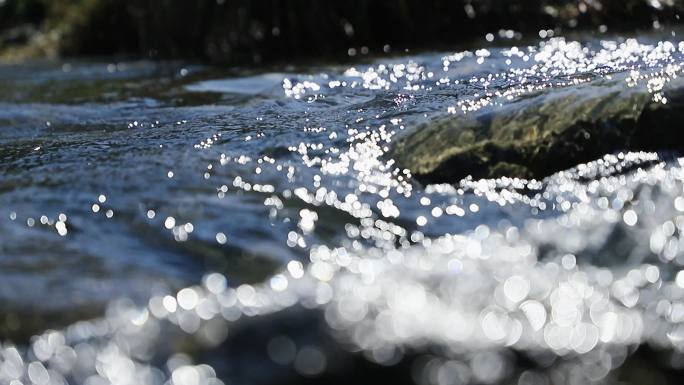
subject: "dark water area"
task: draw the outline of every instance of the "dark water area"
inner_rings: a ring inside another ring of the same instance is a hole
[[[412,177],[412,164],[399,164],[392,154],[396,141],[433,122],[487,113],[494,117],[513,103],[535,103],[535,97],[614,87],[617,95],[646,94],[649,103],[667,105],[673,92],[680,90],[684,49],[677,30],[619,35],[594,34],[560,37],[545,35],[525,44],[498,36],[482,47],[365,58],[343,66],[322,64],[240,69],[167,61],[46,60],[0,65],[0,384],[257,384],[334,383],[501,384],[676,383],[684,361],[684,241],[684,163],[677,152],[613,152],[542,178],[466,179],[430,185]],[[483,132],[462,139],[469,144],[497,133]]]

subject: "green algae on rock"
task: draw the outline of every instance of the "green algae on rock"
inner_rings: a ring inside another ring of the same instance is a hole
[[[546,176],[574,165],[594,159],[604,154],[624,150],[673,150],[682,148],[680,126],[684,119],[681,109],[684,99],[683,82],[675,80],[668,85],[668,99],[663,100],[649,92],[645,85],[628,86],[628,74],[620,74],[559,88],[547,88],[524,96],[500,106],[488,106],[477,111],[437,118],[407,131],[398,137],[390,154],[402,166],[410,169],[418,180],[428,183],[453,183],[469,175],[475,178],[487,178],[504,176],[530,178]]]

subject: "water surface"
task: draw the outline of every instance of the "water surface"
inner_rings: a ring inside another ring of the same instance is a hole
[[[508,178],[423,186],[386,154],[395,136],[433,119],[501,108],[545,90],[562,89],[605,78],[618,79],[626,87],[648,87],[656,101],[667,103],[667,89],[681,74],[684,46],[673,37],[662,40],[645,35],[637,39],[546,39],[529,46],[505,46],[379,59],[349,67],[288,68],[266,73],[247,71],[241,74],[179,63],[116,63],[86,62],[34,63],[0,67],[0,226],[0,333],[0,383],[131,383],[293,383],[339,372],[338,356],[389,366],[412,368],[400,381],[427,384],[516,382],[529,384],[609,382],[635,347],[647,345],[663,353],[669,369],[680,367],[684,316],[684,245],[678,236],[684,227],[683,168],[676,155],[652,153],[617,153],[537,181]]]

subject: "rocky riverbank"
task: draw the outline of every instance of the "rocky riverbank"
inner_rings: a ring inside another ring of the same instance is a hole
[[[260,63],[287,60],[298,57],[335,58],[385,52],[402,52],[404,48],[424,48],[431,46],[462,44],[482,40],[487,33],[507,39],[519,39],[523,32],[535,37],[540,29],[558,32],[580,29],[623,30],[637,27],[650,28],[678,22],[678,14],[684,5],[681,0],[614,0],[588,1],[548,0],[531,3],[520,0],[444,0],[430,1],[410,0],[322,2],[315,0],[244,0],[230,1],[216,0],[180,1],[158,0],[123,2],[112,0],[2,0],[0,4],[0,51],[4,59],[19,60],[26,57],[124,54],[149,58],[192,58],[224,63]]]

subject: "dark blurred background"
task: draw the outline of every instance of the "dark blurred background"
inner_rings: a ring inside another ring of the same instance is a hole
[[[422,0],[78,0],[0,0],[0,57],[6,60],[48,56],[109,55],[125,54],[138,57],[195,59],[229,63],[266,62],[302,57],[324,57],[345,55],[356,52],[381,52],[393,48],[423,48],[471,41],[502,29],[536,34],[541,29],[553,29],[559,32],[578,29],[599,28],[612,31],[639,28],[651,28],[678,22],[678,11],[684,8],[684,0]]]

